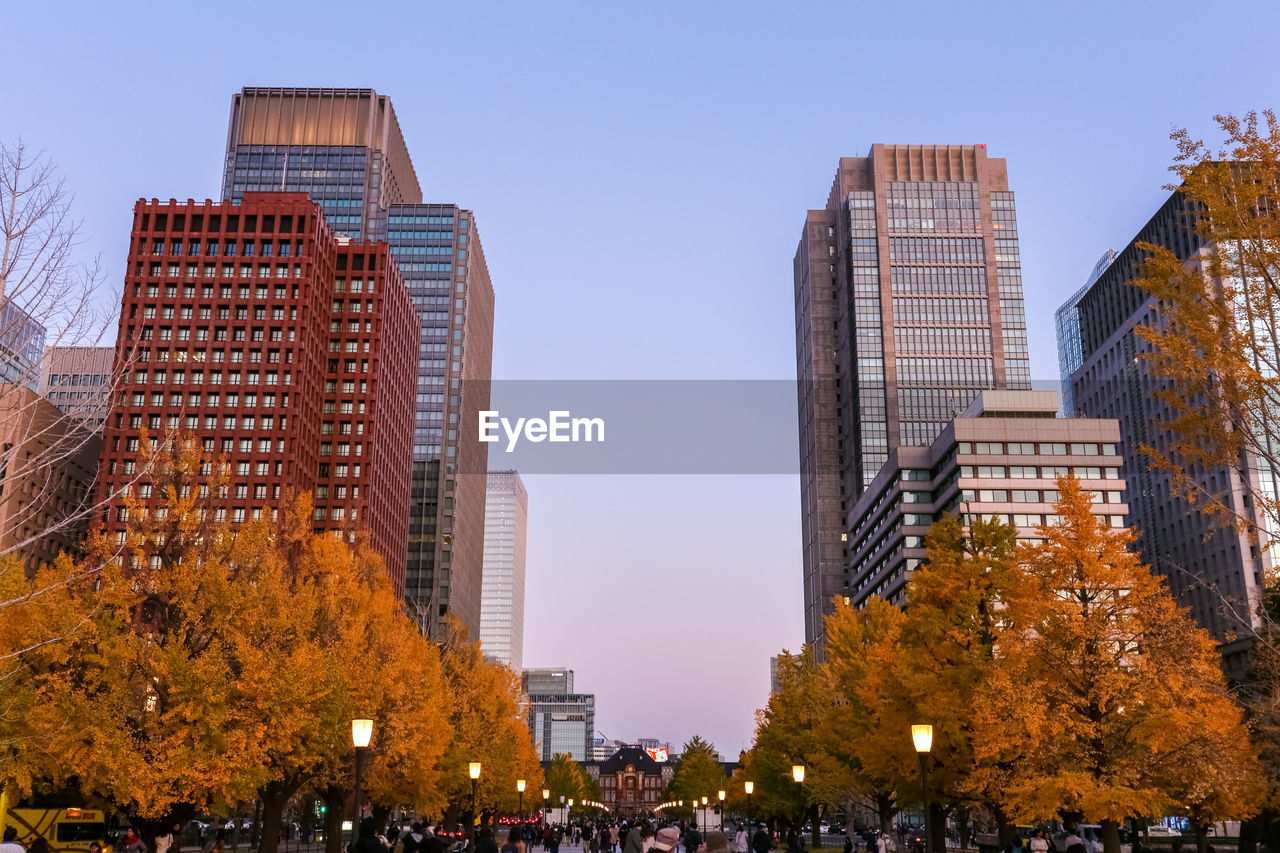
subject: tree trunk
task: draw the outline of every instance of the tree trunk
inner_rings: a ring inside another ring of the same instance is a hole
[[[1238,846],[1237,853],[1256,853],[1256,844],[1258,837],[1259,820],[1256,817],[1247,821],[1242,821]]]
[[[342,788],[335,786],[328,786],[323,793],[323,798],[326,806],[325,827],[325,853],[341,853],[346,843],[342,830],[342,823],[345,815],[346,793]]]
[[[1002,809],[995,809],[995,815],[997,826],[997,835],[998,847],[1002,851],[1012,843],[1016,835],[1016,828],[1008,819]],[[1111,853],[1111,851],[1107,851],[1104,853]],[[1117,849],[1114,853],[1119,853]]]
[[[1208,843],[1208,829],[1207,825],[1200,821],[1191,821],[1197,853],[1207,853]]]
[[[262,803],[260,797],[254,801],[254,810],[253,817],[251,821],[249,842],[251,847],[261,844],[261,833],[259,825],[261,821],[262,813]]]
[[[1116,821],[1103,819],[1100,824],[1100,830],[1103,846],[1103,853],[1120,853],[1119,825]]]
[[[817,849],[821,847],[822,843],[820,825],[820,809],[819,804],[815,803],[810,806],[809,813],[811,824],[811,838],[812,840],[811,849]]]
[[[893,819],[896,813],[892,795],[885,793],[879,793],[876,800],[877,806],[877,814],[880,826],[880,831],[885,834],[892,834],[893,830]]]
[[[946,813],[942,803],[932,802],[930,806],[929,813],[926,817],[933,849],[933,853],[946,853]]]
[[[283,813],[285,807],[301,785],[300,782],[292,781],[288,783],[277,781],[273,781],[259,790],[259,804],[255,809],[256,813],[260,809],[262,828],[257,853],[277,853]]]

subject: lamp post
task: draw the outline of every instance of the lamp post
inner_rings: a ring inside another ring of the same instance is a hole
[[[547,826],[547,818],[548,802],[550,795],[549,789],[544,788],[542,791],[542,798],[544,803],[542,811],[542,820],[544,828]]]
[[[352,829],[351,842],[354,846],[357,836],[362,810],[362,793],[363,773],[365,758],[372,735],[373,723],[372,719],[353,719],[351,723],[352,741],[355,748],[355,783],[354,804],[355,812]]]
[[[744,790],[747,801],[747,809],[748,831],[750,833],[753,815],[751,805],[751,799],[754,789],[754,781],[744,781]]]
[[[720,806],[720,831],[724,832],[724,819],[725,803],[727,792],[724,790],[718,790],[717,795]]]
[[[523,820],[523,796],[526,789],[526,780],[522,779],[517,779],[516,784],[519,798],[518,819],[521,823]]]
[[[792,770],[793,779],[797,785],[798,797],[800,808],[800,824],[796,831],[801,834],[803,833],[803,825],[805,813],[805,806],[803,789],[803,785],[806,769],[804,765],[793,765]]]
[[[913,743],[919,757],[921,772],[925,833],[925,847],[926,853],[932,853],[932,829],[930,815],[930,802],[927,773],[928,769],[928,757],[931,750],[933,733],[931,724],[913,724],[911,728]]]
[[[467,835],[474,843],[477,800],[477,783],[481,773],[482,766],[480,762],[470,762],[468,769],[471,785],[471,815],[470,823],[467,829]]]
[[[703,811],[703,836],[705,837],[707,831],[708,813],[707,815],[708,801],[708,796],[701,796],[701,803]]]

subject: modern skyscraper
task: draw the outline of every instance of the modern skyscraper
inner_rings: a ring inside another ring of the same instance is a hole
[[[483,578],[480,642],[486,656],[503,664],[518,673],[522,670],[527,514],[527,493],[521,478],[515,470],[488,472],[484,533]]]
[[[1099,497],[1091,509],[1115,527],[1122,527],[1129,508],[1123,501],[1124,482],[1120,475],[1119,426],[1115,419],[1055,418],[1059,403],[1055,391],[985,391],[927,447],[899,447],[855,505],[848,540],[847,593],[850,602],[861,607],[873,595],[904,606],[909,578],[925,556],[924,538],[934,521],[946,513],[958,514],[964,524],[968,518],[997,516],[1018,528],[1020,539],[1038,539],[1036,528],[1054,514],[1058,495],[1057,476],[1071,473]]]
[[[64,412],[76,419],[97,429],[101,428],[112,402],[113,390],[113,365],[116,351],[114,347],[76,346],[51,346],[45,348],[43,360],[41,364],[39,393]]]
[[[453,612],[473,637],[479,636],[487,449],[470,430],[459,430],[458,423],[472,424],[489,404],[494,296],[473,212],[452,204],[426,204],[390,99],[369,89],[246,88],[233,97],[223,184],[223,199],[240,199],[246,191],[305,191],[322,209],[335,233],[388,242],[419,315],[421,335],[413,451],[409,541],[405,595],[408,608],[426,633],[434,635],[440,619]]]
[[[392,205],[387,236],[419,314],[421,338],[418,368],[418,398],[413,451],[407,598],[411,610],[427,632],[433,634],[440,619],[452,612],[475,638],[480,635],[486,478],[488,445],[479,442],[478,431],[459,427],[478,423],[479,412],[489,407],[494,307],[494,293],[473,212],[450,204]]]
[[[246,87],[233,97],[228,134],[222,196],[224,200],[240,200],[246,192],[303,191],[321,206],[334,233],[375,240],[385,229],[390,204],[422,202],[422,193],[390,99],[369,89]]]
[[[548,762],[558,753],[570,754],[578,762],[592,760],[595,725],[595,695],[574,693],[573,671],[565,669],[529,669],[522,672],[522,689],[528,697],[528,725],[541,761]]]
[[[953,417],[963,412],[982,389],[1030,388],[1030,377],[1015,210],[1004,159],[988,158],[985,146],[876,146],[863,158],[842,158],[825,208],[808,212],[794,264],[806,642],[820,642],[831,596],[847,595],[845,535],[858,520],[848,513],[897,447],[928,447]]]
[[[319,207],[301,193],[248,193],[240,203],[139,201],[135,208],[113,373],[121,374],[118,404],[108,417],[99,472],[98,501],[108,507],[101,520],[109,533],[123,539],[128,514],[119,496],[135,486],[158,505],[163,495],[133,481],[141,429],[158,438],[181,429],[197,438],[208,455],[225,457],[231,467],[232,483],[216,515],[234,523],[272,512],[289,492],[313,494],[316,532],[367,530],[400,594],[404,586],[418,328],[410,297],[386,244],[356,242],[334,235]]]
[[[1144,259],[1139,241],[1164,246],[1185,262],[1192,263],[1207,249],[1192,226],[1192,214],[1183,195],[1175,191],[1077,302],[1082,359],[1070,378],[1076,410],[1089,417],[1118,419],[1121,428],[1122,474],[1127,483],[1128,523],[1137,531],[1141,558],[1168,581],[1170,588],[1197,621],[1220,641],[1227,673],[1238,676],[1243,672],[1257,603],[1272,565],[1271,554],[1250,531],[1229,528],[1197,511],[1175,494],[1168,473],[1152,466],[1142,447],[1167,449],[1171,437],[1163,425],[1174,413],[1156,396],[1161,384],[1141,354],[1151,349],[1134,330],[1156,320],[1152,297],[1132,284]],[[1247,459],[1235,466],[1196,472],[1201,485],[1244,517],[1260,524],[1251,495],[1273,493],[1278,483],[1259,459]]]
[[[1096,264],[1086,283],[1055,311],[1055,323],[1060,373],[1060,396],[1063,416],[1072,417],[1075,413],[1074,399],[1070,378],[1083,362],[1078,305],[1083,296],[1117,257],[1117,253],[1109,248]]]

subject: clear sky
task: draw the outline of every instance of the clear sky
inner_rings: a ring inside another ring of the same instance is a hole
[[[85,222],[86,252],[100,252],[118,288],[134,199],[218,196],[230,96],[243,85],[370,86],[392,97],[427,199],[474,208],[497,295],[495,378],[794,378],[792,261],[805,209],[823,205],[840,155],[863,155],[872,143],[987,144],[990,156],[1007,158],[1018,211],[1034,377],[1057,376],[1051,312],[1082,282],[1106,247],[1122,248],[1164,198],[1173,125],[1208,135],[1213,113],[1274,106],[1280,101],[1273,43],[1280,15],[1275,3],[809,2],[422,2],[409,3],[8,4],[2,16],[9,81],[0,110],[0,137],[45,148],[63,168]],[[597,693],[599,729],[609,737],[684,740],[699,731],[730,755],[748,743],[768,690],[768,656],[802,641],[797,478],[785,476],[536,476],[527,478],[530,506],[525,664],[573,667],[579,689]]]

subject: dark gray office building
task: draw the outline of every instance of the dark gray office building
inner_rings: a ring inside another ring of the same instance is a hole
[[[1144,445],[1160,450],[1168,449],[1170,436],[1161,426],[1172,414],[1156,395],[1161,381],[1152,376],[1147,361],[1139,356],[1150,349],[1134,331],[1154,318],[1153,301],[1147,293],[1131,285],[1144,256],[1135,243],[1146,242],[1164,246],[1186,262],[1193,263],[1205,247],[1187,221],[1187,205],[1182,194],[1174,193],[1076,302],[1082,361],[1069,377],[1076,412],[1091,418],[1114,418],[1120,423],[1121,475],[1126,483],[1127,523],[1137,531],[1142,559],[1167,579],[1171,589],[1199,623],[1221,643],[1228,674],[1240,675],[1246,660],[1249,633],[1253,625],[1253,609],[1272,563],[1266,548],[1247,532],[1223,528],[1196,512],[1172,492],[1169,476],[1153,468],[1140,448]],[[1240,466],[1203,472],[1200,482],[1245,517],[1253,517],[1251,493],[1275,490],[1274,478],[1253,459],[1245,459]]]
[[[808,212],[794,263],[805,620],[806,642],[821,642],[831,597],[847,594],[847,532],[859,521],[848,513],[897,447],[926,447],[985,389],[1028,389],[1030,378],[1015,208],[1004,159],[988,158],[985,146],[896,146],[876,144],[866,157],[841,158],[826,207]]]

